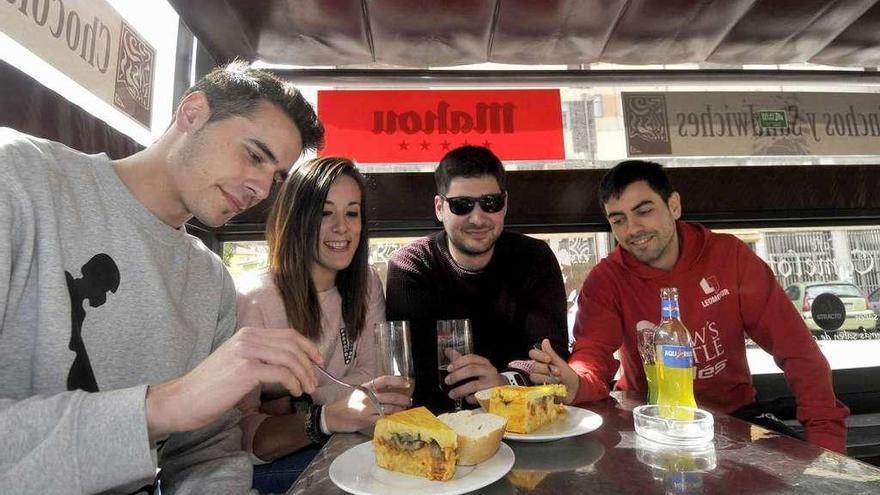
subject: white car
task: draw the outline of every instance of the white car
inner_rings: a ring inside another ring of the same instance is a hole
[[[870,309],[874,312],[878,320],[878,327],[880,327],[880,288],[873,291],[868,297],[868,301]]]
[[[785,289],[789,298],[798,309],[808,327],[812,331],[824,331],[814,320],[811,313],[811,306],[814,299],[820,294],[829,293],[839,297],[845,308],[846,314],[844,322],[839,330],[845,331],[872,330],[877,326],[877,316],[869,306],[869,300],[858,287],[851,283],[843,281],[834,281],[830,282],[806,282],[793,284]]]

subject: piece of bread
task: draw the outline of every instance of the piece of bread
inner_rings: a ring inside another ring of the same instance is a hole
[[[493,388],[484,389],[476,392],[474,395],[475,398],[484,411],[489,411],[489,402],[493,394],[496,387],[491,387]]]
[[[377,464],[385,469],[442,481],[451,479],[455,473],[457,441],[456,433],[424,407],[418,407],[382,417],[377,421],[374,432],[373,443]]]
[[[494,456],[500,447],[507,421],[504,417],[488,413],[477,413],[473,411],[466,410],[453,413],[440,414],[437,418],[456,431],[458,446],[457,450],[458,464],[467,466],[478,464]]]
[[[558,384],[527,387],[513,386],[502,386],[494,388],[489,403],[488,412],[508,418],[506,431],[516,433],[530,433],[564,415],[566,411],[565,406],[557,403],[562,401],[566,397],[567,391],[566,386]]]

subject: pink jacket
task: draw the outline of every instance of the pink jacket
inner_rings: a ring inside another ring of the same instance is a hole
[[[374,324],[385,320],[385,300],[381,282],[375,271],[371,271],[369,284],[368,304],[365,324],[357,341],[349,344],[341,331],[345,326],[341,312],[341,296],[335,287],[319,294],[322,316],[322,335],[318,345],[328,372],[348,383],[360,384],[376,377],[376,350],[374,334]],[[271,328],[284,328],[289,326],[280,294],[272,278],[266,271],[239,284],[237,301],[238,319],[237,328],[248,326]],[[290,414],[289,402],[286,398],[260,403],[261,389],[255,389],[237,405],[242,413],[241,425],[243,431],[242,444],[245,451],[252,452],[254,436],[259,426],[269,415]],[[328,404],[343,397],[349,390],[332,382],[319,374],[317,390],[310,396],[316,404]],[[264,391],[281,391],[280,385],[262,387]]]

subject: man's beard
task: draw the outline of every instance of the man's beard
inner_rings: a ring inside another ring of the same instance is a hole
[[[465,245],[465,243],[461,242],[454,236],[449,236],[449,239],[452,245],[460,252],[468,256],[477,256],[482,255],[492,250],[494,246],[497,241],[497,236],[493,238],[490,244],[483,249],[477,250],[471,248]]]
[[[658,243],[657,249],[650,252],[645,252],[631,251],[631,254],[638,259],[642,263],[650,265],[660,259],[668,249],[670,244],[674,240],[674,235],[667,238],[663,244],[659,245],[662,240],[660,237],[659,232],[655,232],[654,235],[655,239]]]

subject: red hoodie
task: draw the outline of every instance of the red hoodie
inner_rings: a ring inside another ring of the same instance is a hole
[[[700,225],[677,222],[677,230],[681,245],[680,256],[672,270],[667,272],[642,263],[619,246],[590,272],[579,295],[579,308],[574,328],[576,343],[569,362],[581,378],[575,404],[605,398],[619,364],[612,354],[620,348],[622,375],[617,384],[618,389],[646,392],[647,385],[637,345],[637,327],[659,323],[659,290],[664,287],[678,287],[682,320],[689,330],[693,341],[696,371],[694,391],[698,403],[729,413],[754,402],[756,396],[746,358],[745,337],[749,337],[773,357],[785,376],[796,398],[797,418],[804,427],[808,441],[845,454],[846,429],[844,420],[850,411],[834,395],[829,366],[798,312],[788,299],[771,270],[750,248],[734,236],[713,233]]]

